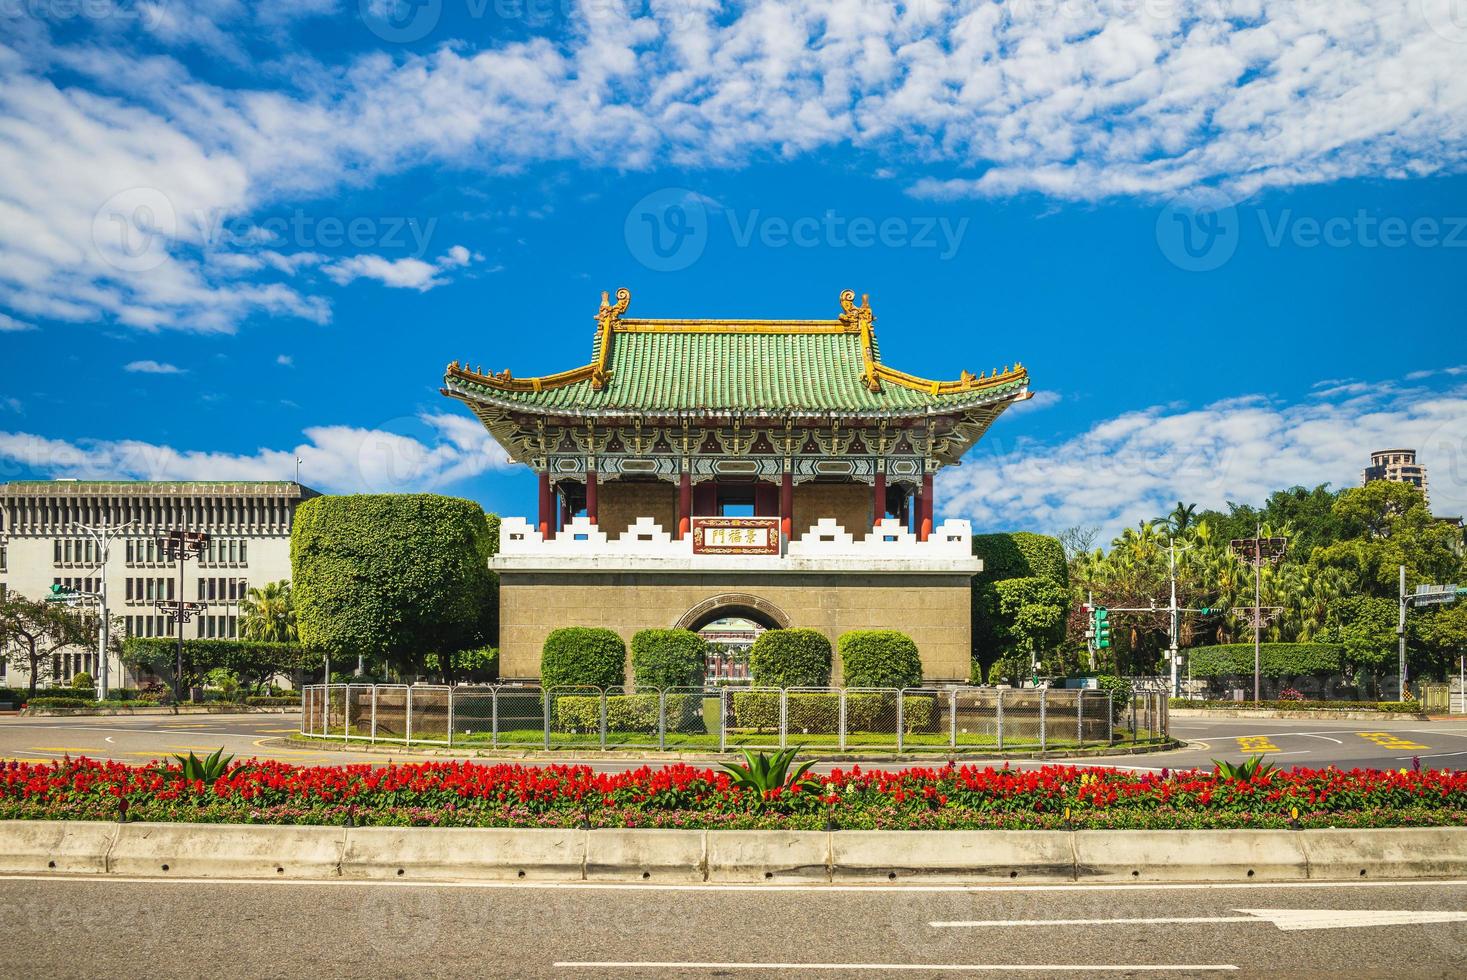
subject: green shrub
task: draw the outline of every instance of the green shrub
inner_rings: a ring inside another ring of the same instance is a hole
[[[94,681],[90,673],[83,671],[75,674],[71,679],[70,686],[74,689],[92,689],[94,686]]]
[[[920,686],[922,682],[922,665],[916,645],[906,634],[893,630],[855,630],[842,634],[838,641],[842,667],[842,684],[848,687],[904,688]]]
[[[646,629],[635,633],[631,643],[631,655],[634,679],[638,688],[663,689],[673,687],[693,687],[702,685],[706,666],[706,643],[696,632],[680,629]]]
[[[1118,717],[1121,711],[1128,706],[1133,694],[1131,684],[1123,678],[1113,675],[1100,675],[1096,677],[1098,691],[1110,693],[1112,698],[1112,711]]]
[[[284,707],[301,705],[301,697],[298,695],[294,697],[284,696],[249,696],[245,698],[244,703],[249,706],[264,707]]]
[[[659,694],[632,694],[628,695],[607,695],[606,700],[606,720],[608,733],[637,732],[655,736],[658,726]],[[555,731],[595,732],[600,728],[600,697],[592,695],[558,695],[553,698]],[[701,718],[701,695],[672,694],[666,696],[667,731],[687,733],[700,727],[692,724],[694,718]]]
[[[81,709],[93,706],[94,702],[82,698],[72,697],[39,697],[28,700],[27,708],[38,709]]]
[[[1342,672],[1343,647],[1337,644],[1313,643],[1262,643],[1258,649],[1261,675],[1271,678],[1289,678],[1310,675],[1328,675]],[[1193,677],[1253,676],[1254,651],[1251,643],[1241,643],[1196,647],[1187,650]]]
[[[787,694],[787,723],[790,734],[833,734],[839,731],[840,694],[836,693],[792,692]],[[846,732],[893,732],[895,728],[895,696],[872,692],[858,692],[846,694]],[[733,726],[738,728],[777,731],[779,727],[779,694],[771,692],[735,691],[732,695]],[[904,728],[908,733],[930,730],[935,716],[933,698],[929,695],[905,695],[902,707]]]
[[[625,647],[620,637],[611,629],[584,627],[565,627],[553,631],[547,636],[542,650],[541,667],[541,684],[546,688],[569,686],[622,687],[625,682]]]
[[[1423,710],[1418,700],[1414,702],[1341,700],[1316,700],[1294,701],[1264,700],[1256,703],[1250,700],[1239,701],[1225,700],[1207,700],[1171,698],[1168,705],[1174,708],[1227,709],[1248,709],[1257,708],[1275,710],[1376,711],[1391,713],[1419,713]]]
[[[832,650],[828,637],[817,630],[805,628],[767,630],[756,639],[750,654],[750,666],[755,686],[772,687],[821,687],[830,685]]]

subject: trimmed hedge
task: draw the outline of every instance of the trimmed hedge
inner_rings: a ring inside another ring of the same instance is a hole
[[[547,637],[542,649],[540,676],[543,688],[567,686],[591,686],[607,688],[624,686],[626,651],[620,636],[608,628],[566,627],[552,631]]]
[[[828,638],[817,630],[806,628],[766,630],[756,640],[749,655],[753,682],[757,686],[786,688],[791,687],[824,687],[830,684],[832,661],[832,649]]]
[[[702,685],[706,668],[706,642],[697,633],[683,629],[644,629],[634,634],[631,644],[631,655],[634,680],[638,688],[664,689],[674,687],[696,687]]]
[[[917,647],[910,637],[896,630],[853,630],[842,634],[838,640],[842,669],[842,684],[847,687],[898,688],[916,687],[922,684],[922,665]]]
[[[1326,675],[1340,673],[1343,668],[1343,646],[1336,644],[1312,643],[1262,643],[1260,647],[1260,670],[1263,677],[1284,678],[1311,675]],[[1253,676],[1254,652],[1252,644],[1226,644],[1191,648],[1186,651],[1190,660],[1192,676],[1200,677]]]
[[[248,706],[267,707],[301,706],[302,701],[301,697],[275,696],[249,696],[244,699],[244,703]]]
[[[201,686],[207,672],[221,668],[238,673],[247,685],[264,681],[275,674],[316,668],[322,665],[322,654],[305,650],[299,643],[283,643],[234,639],[185,639],[183,645],[185,686]],[[130,667],[142,667],[163,678],[171,678],[176,670],[177,640],[164,637],[131,637],[123,642],[122,661]]]
[[[1389,713],[1420,713],[1425,710],[1419,701],[1401,702],[1394,701],[1318,700],[1290,701],[1268,700],[1259,701],[1205,700],[1171,698],[1168,706],[1175,708],[1223,709],[1228,710],[1259,708],[1272,710],[1377,711]]]
[[[27,702],[27,707],[33,709],[81,709],[96,706],[98,702],[78,697],[39,697],[31,699]]]
[[[839,731],[840,694],[834,693],[806,693],[792,692],[787,694],[787,721],[789,734],[833,734]],[[859,692],[846,694],[846,732],[894,732],[896,721],[895,696],[872,692]],[[773,692],[733,691],[731,698],[733,718],[731,726],[739,728],[777,731],[779,727],[779,695]],[[906,733],[930,731],[934,718],[934,698],[930,695],[907,695],[902,698],[903,723]]]
[[[641,733],[652,735],[657,733],[660,694],[633,694],[629,695],[609,695],[606,699],[607,731]],[[555,728],[561,732],[572,730],[589,732],[598,731],[600,722],[600,697],[584,695],[565,695],[553,697]],[[667,732],[672,733],[707,732],[701,721],[701,695],[673,694],[667,696]]]
[[[975,535],[971,538],[973,555],[983,560],[984,568],[974,579],[975,583],[999,581],[1012,578],[1039,577],[1049,579],[1062,585],[1068,585],[1068,568],[1062,544],[1057,538],[1030,532],[1013,532]]]

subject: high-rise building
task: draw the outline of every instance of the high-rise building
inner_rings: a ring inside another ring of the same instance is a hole
[[[1371,452],[1371,465],[1363,471],[1363,483],[1378,480],[1409,483],[1419,488],[1429,503],[1426,468],[1417,462],[1415,449],[1388,449]]]
[[[160,551],[157,537],[179,529],[209,534],[208,544],[200,559],[185,562],[182,599],[205,606],[185,627],[185,638],[228,638],[238,636],[239,603],[249,588],[290,578],[290,533],[296,506],[318,493],[293,482],[153,482],[50,480],[0,483],[0,592],[14,591],[31,598],[42,598],[55,584],[89,593],[101,592],[103,568],[99,546],[81,526],[126,528],[111,544],[105,566],[109,614],[124,636],[175,636],[172,622],[155,604],[179,599],[179,566]],[[49,680],[64,684],[77,672],[98,673],[96,646],[65,651],[53,658]],[[0,685],[21,687],[30,681],[25,659],[15,656],[0,662]],[[108,668],[113,686],[128,686],[137,681],[114,656]]]

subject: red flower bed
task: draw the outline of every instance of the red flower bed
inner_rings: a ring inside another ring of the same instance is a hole
[[[849,770],[816,777],[813,785],[760,795],[733,785],[723,772],[678,765],[607,774],[582,766],[487,765],[467,762],[309,767],[257,760],[235,763],[213,784],[184,779],[178,765],[129,765],[80,759],[57,764],[0,763],[0,819],[119,819],[151,820],[315,824],[479,826],[822,827],[913,829],[1012,828],[1178,828],[1467,825],[1467,772],[1291,769],[1232,780],[1211,772],[1135,773],[1112,769],[1053,766],[1025,770],[966,766],[920,767],[897,772]]]

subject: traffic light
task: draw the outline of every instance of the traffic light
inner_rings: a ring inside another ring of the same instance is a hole
[[[1093,614],[1096,643],[1097,649],[1105,649],[1111,647],[1111,628],[1109,622],[1109,611],[1103,607],[1097,607]]]
[[[54,596],[63,596],[68,590],[58,582],[50,587],[51,594]]]
[[[1203,615],[1207,615],[1211,614],[1213,610],[1209,607],[1203,607],[1198,610],[1199,614]]]

